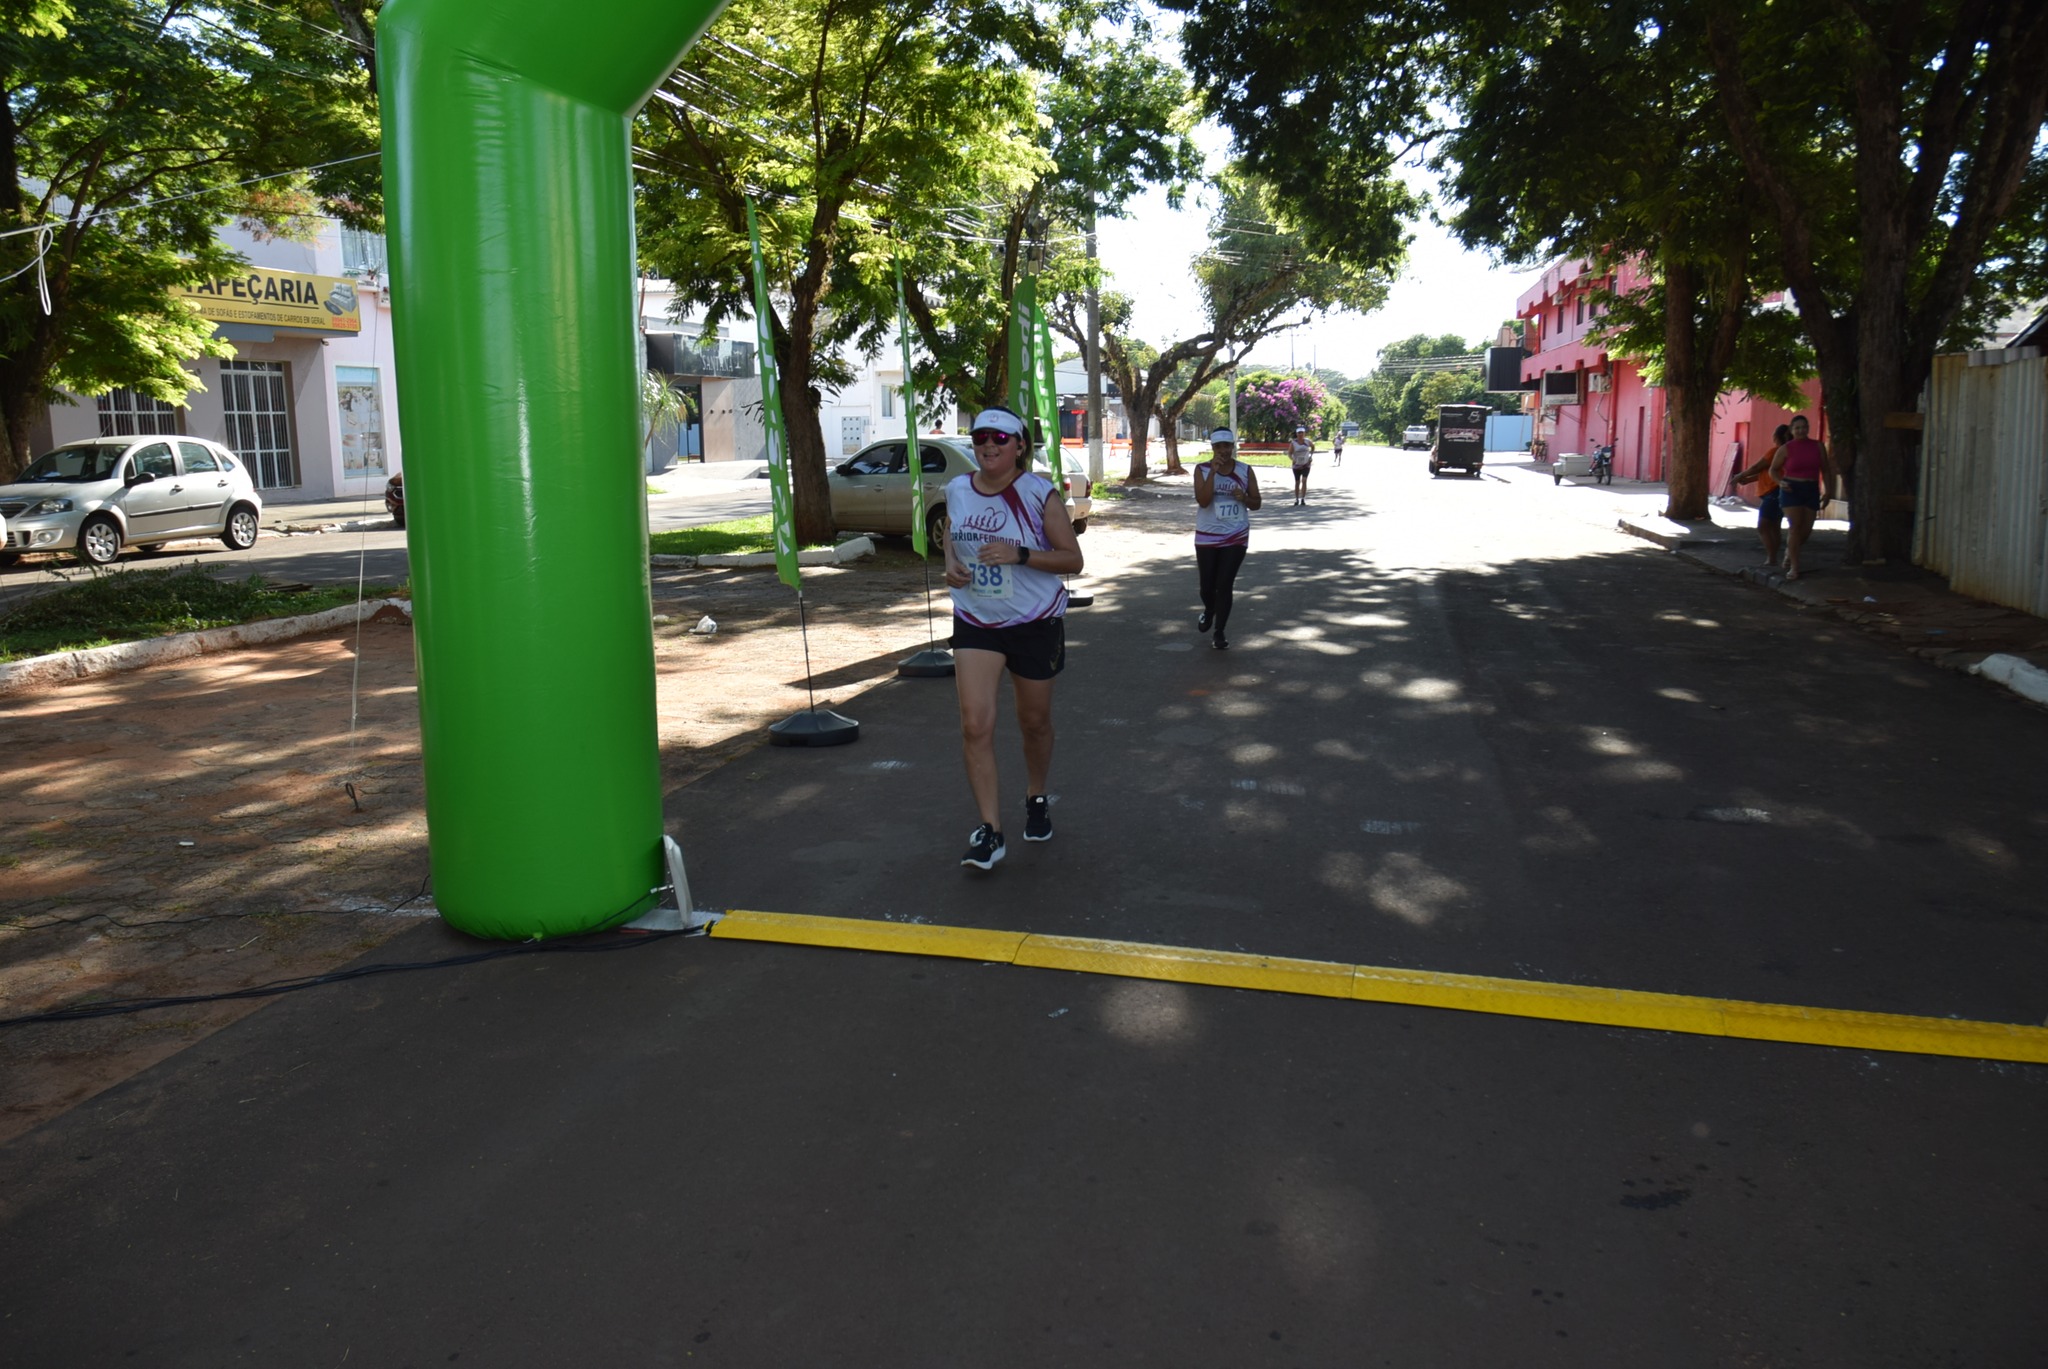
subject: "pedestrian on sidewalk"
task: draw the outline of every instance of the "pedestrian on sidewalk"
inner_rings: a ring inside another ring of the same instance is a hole
[[[1212,648],[1229,649],[1226,629],[1232,609],[1234,582],[1248,551],[1249,512],[1260,507],[1261,498],[1253,468],[1236,460],[1236,434],[1225,426],[1211,431],[1212,457],[1194,468],[1194,491],[1198,507],[1195,522],[1195,546],[1202,610],[1197,622],[1198,632],[1213,633]]]
[[[1809,420],[1796,414],[1789,421],[1790,438],[1777,450],[1769,472],[1779,484],[1780,503],[1788,526],[1785,579],[1796,582],[1801,576],[1800,554],[1823,502],[1834,499],[1837,475],[1830,455],[1822,444],[1809,436]]]
[[[1774,430],[1773,444],[1757,461],[1730,477],[1730,487],[1755,482],[1758,486],[1758,536],[1767,555],[1766,568],[1777,567],[1782,553],[1782,526],[1784,519],[1778,482],[1771,473],[1777,454],[1792,434],[1789,425],[1781,424]]]
[[[993,738],[1002,674],[1010,675],[1027,769],[1025,840],[1051,840],[1048,782],[1054,739],[1052,704],[1054,679],[1064,668],[1064,616],[1068,596],[1061,576],[1081,572],[1085,560],[1061,496],[1048,478],[1029,470],[1031,445],[1023,419],[1007,407],[996,405],[977,414],[969,429],[978,470],[952,478],[946,486],[945,576],[954,605],[953,645],[966,774],[981,820],[960,863],[989,871],[1005,857],[1005,841],[999,818],[999,778]]]
[[[1305,506],[1308,478],[1315,449],[1305,427],[1297,426],[1289,446],[1290,461],[1294,478],[1294,506]]]

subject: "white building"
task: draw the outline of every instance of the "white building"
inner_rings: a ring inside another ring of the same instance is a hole
[[[401,456],[382,239],[325,220],[311,243],[256,236],[236,226],[223,226],[218,238],[249,261],[248,270],[186,295],[216,326],[216,335],[234,345],[233,358],[202,357],[186,365],[196,378],[185,408],[167,405],[127,390],[50,405],[32,444],[37,450],[86,437],[164,430],[215,439],[241,456],[269,504],[342,498],[379,499],[387,477],[400,469]]]

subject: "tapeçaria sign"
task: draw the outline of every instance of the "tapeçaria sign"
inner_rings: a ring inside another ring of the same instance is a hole
[[[238,269],[237,273],[177,292],[195,304],[203,317],[217,323],[243,323],[346,333],[359,333],[361,322],[356,283],[351,280],[251,266]]]

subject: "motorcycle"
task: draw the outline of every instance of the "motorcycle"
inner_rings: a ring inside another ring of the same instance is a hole
[[[1589,474],[1596,483],[1611,485],[1613,478],[1613,446],[1609,444],[1596,447],[1591,457]]]

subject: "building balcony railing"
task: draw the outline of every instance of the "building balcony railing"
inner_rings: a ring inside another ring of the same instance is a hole
[[[645,335],[648,369],[670,376],[704,378],[743,378],[755,374],[755,346],[751,343],[732,341],[718,341],[707,344],[696,343],[688,335],[652,333]]]

